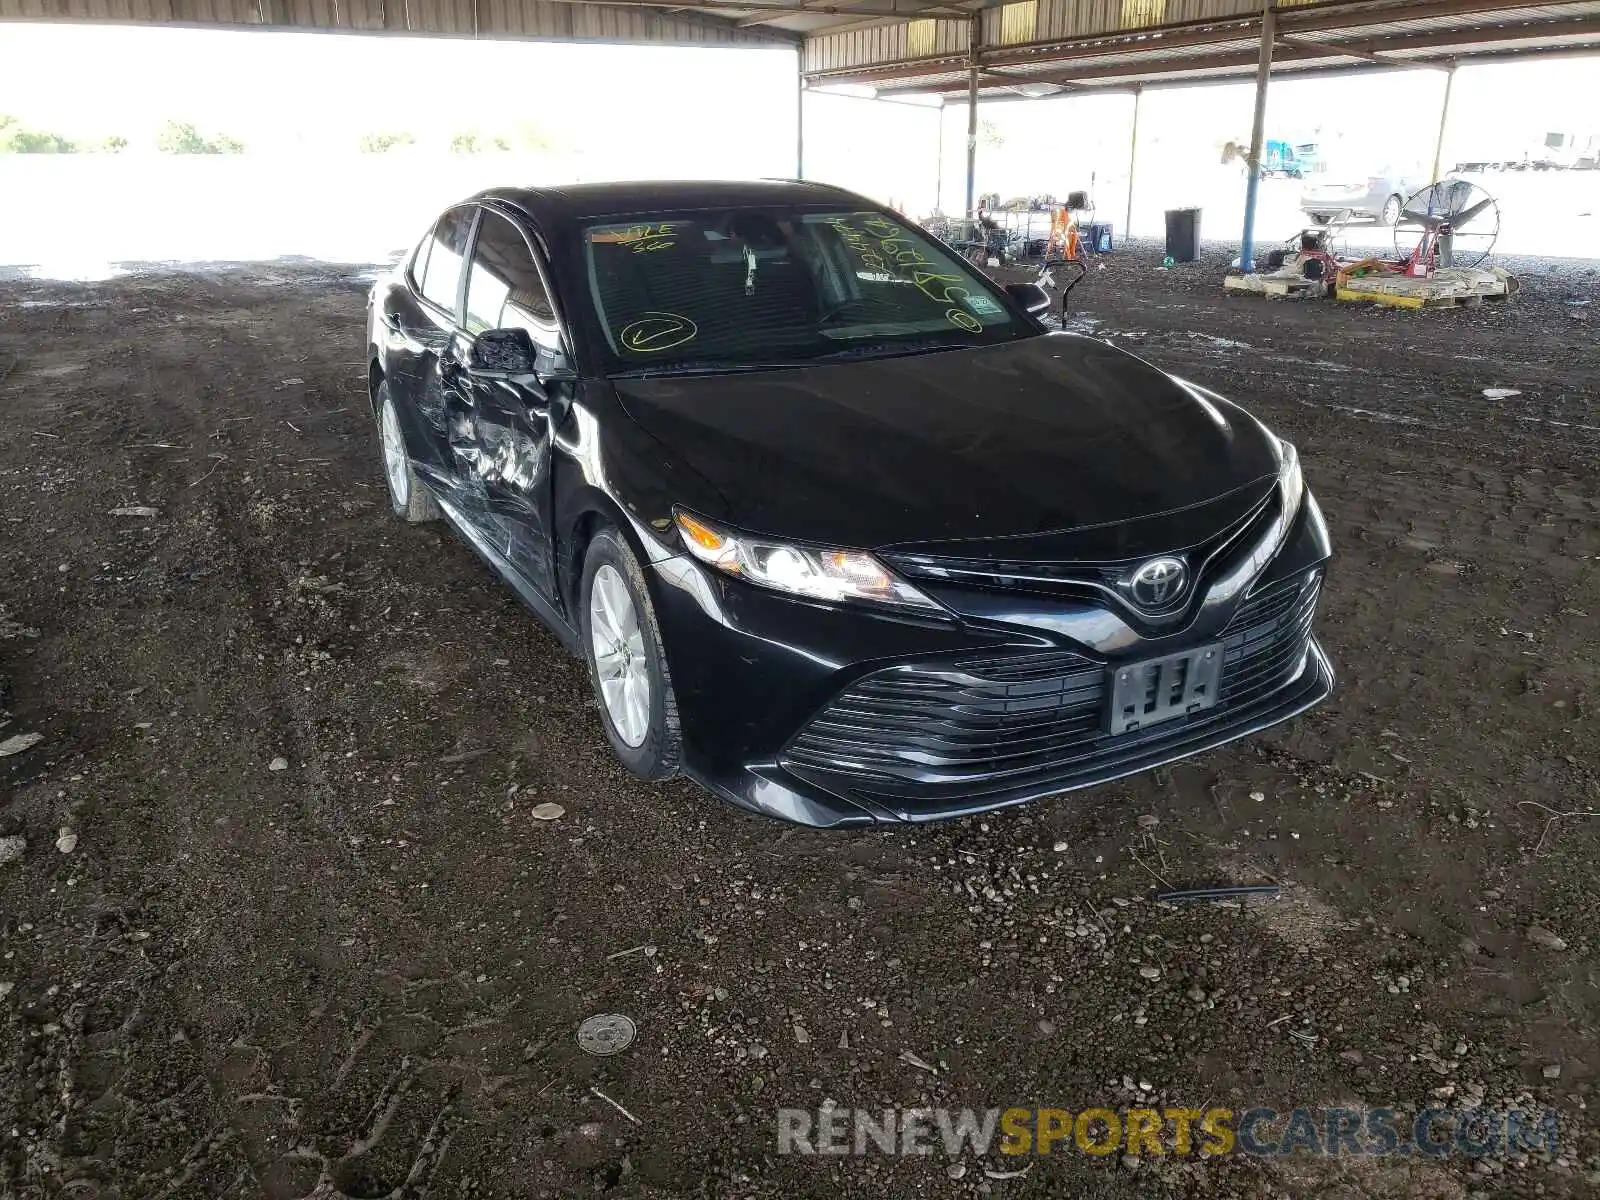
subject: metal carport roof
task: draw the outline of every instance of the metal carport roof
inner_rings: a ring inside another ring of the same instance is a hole
[[[966,94],[971,66],[978,66],[980,99],[1173,82],[1244,78],[1255,73],[1263,10],[1251,0],[795,0],[750,0],[736,5],[703,0],[52,0],[0,0],[0,20],[165,24],[471,37],[726,45],[799,45],[803,72],[810,86],[867,85],[880,93]],[[1566,0],[1532,5],[1522,0],[1277,0],[1273,74],[1298,75],[1600,49],[1600,0]]]
[[[811,86],[849,85],[873,87],[878,95],[921,93],[966,96],[971,66],[978,66],[978,96],[984,100],[1166,83],[1174,84],[1251,78],[1257,72],[1263,17],[1260,8],[1235,15],[1205,16],[1177,23],[1092,31],[1012,43],[989,37],[1005,32],[988,13],[967,21],[967,32],[942,53],[895,58],[858,44],[860,35],[817,35],[806,40],[804,71]],[[1533,4],[1520,0],[1343,0],[1333,3],[1276,5],[1272,74],[1305,75],[1342,71],[1439,66],[1460,62],[1600,50],[1600,1],[1586,0]],[[1122,0],[1121,5],[1090,0],[1073,6],[1077,22],[1092,25],[1093,18],[1081,10],[1098,10],[1107,24],[1150,4],[1150,0]],[[1233,0],[1156,0],[1154,8],[1225,8]],[[1038,0],[1037,27],[1046,27],[1049,7],[1069,0]]]

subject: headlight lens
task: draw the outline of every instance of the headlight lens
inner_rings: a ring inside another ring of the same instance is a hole
[[[783,544],[731,533],[695,516],[680,511],[673,514],[689,550],[697,559],[727,574],[783,592],[826,601],[861,600],[926,611],[939,609],[937,604],[915,588],[894,576],[870,554],[862,551]]]
[[[1285,520],[1292,519],[1299,509],[1304,495],[1305,485],[1296,448],[1285,440],[1280,439],[1281,456],[1278,482],[1282,496]]]

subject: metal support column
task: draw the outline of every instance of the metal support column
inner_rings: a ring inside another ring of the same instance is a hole
[[[1139,114],[1142,91],[1142,85],[1134,84],[1134,101],[1130,142],[1130,151],[1125,220],[1121,238],[1125,240],[1131,236],[1131,225],[1134,197],[1135,166],[1137,153]]]
[[[1265,112],[1271,69],[1276,19],[1270,0],[1263,8],[1261,45],[1257,72],[1252,131],[1247,164],[1247,188],[1240,256],[1241,271],[1253,272],[1254,224],[1265,135]]]
[[[795,179],[804,179],[804,116],[803,112],[806,83],[803,71],[803,49],[797,55],[797,110],[796,133],[796,158]]]
[[[1450,63],[1446,77],[1446,83],[1443,97],[1430,183],[1439,181],[1441,174],[1442,154],[1449,115],[1454,80],[1457,69],[1457,63]]]
[[[969,103],[966,180],[966,217],[969,221],[975,218],[975,165],[978,123],[977,111],[979,80],[978,56],[980,51],[982,14],[973,16],[970,24],[969,49],[969,78],[968,99]]]
[[[935,200],[934,210],[938,214],[943,215],[942,200],[944,121],[944,103],[942,97],[939,107],[935,110],[937,121]]]

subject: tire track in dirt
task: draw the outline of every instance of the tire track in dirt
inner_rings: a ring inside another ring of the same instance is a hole
[[[294,548],[273,537],[274,529],[254,516],[261,483],[282,473],[276,454],[258,451],[263,436],[250,429],[229,440],[243,443],[239,466],[227,462],[208,498],[226,574],[242,604],[233,631],[264,660],[252,691],[257,736],[290,758],[298,812],[311,823],[312,838],[295,831],[297,867],[319,876],[344,875],[375,894],[344,898],[349,906],[370,912],[394,909],[400,888],[372,865],[360,849],[363,839],[330,785],[315,696],[294,670],[293,645],[300,639],[286,618],[286,598],[295,583],[277,566],[297,558]],[[431,1175],[441,1149],[434,1139],[451,1118],[451,1101],[435,1106],[417,1080],[417,1068],[408,1054],[387,1079],[349,1149],[325,1151],[327,1105],[314,1103],[315,1119],[309,1127],[303,1091],[316,1089],[316,1078],[285,1078],[274,1061],[281,1056],[273,1045],[287,1030],[268,1038],[262,1029],[248,1043],[236,1039],[222,1061],[247,1060],[218,1097],[263,1194],[276,1200],[308,1194],[383,1195]],[[261,347],[262,361],[254,363],[234,345],[229,356],[245,379],[265,380],[273,347]],[[405,1161],[398,1184],[370,1165],[379,1155],[397,1156]],[[429,1113],[421,1144],[413,1153],[401,1145],[415,1139],[418,1103]],[[344,862],[319,868],[305,857],[312,846]],[[205,319],[226,329],[241,322],[211,310]],[[212,435],[204,416],[191,429],[195,440]],[[379,1046],[364,1042],[359,1057],[377,1055]],[[252,488],[238,482],[246,463]],[[361,1104],[362,1090],[354,1090],[349,1101]]]
[[[136,496],[159,501],[170,533],[182,540],[175,559],[204,558],[209,581],[229,581],[226,592],[207,587],[224,604],[212,614],[226,635],[221,646],[188,646],[189,655],[201,659],[261,645],[276,646],[283,631],[271,620],[270,585],[253,565],[264,547],[235,521],[236,498],[224,491],[193,492],[196,483],[217,477],[218,458],[209,474],[190,466],[186,457],[148,452],[152,448],[133,444],[148,439],[164,446],[205,447],[217,436],[215,390],[167,386],[146,392],[135,406],[127,389],[120,389],[115,406],[97,394],[80,395],[68,417],[98,408],[108,415],[88,432],[77,430],[73,439],[126,455],[129,483]],[[236,1103],[227,1079],[242,1049],[236,1040],[232,1049],[217,1047],[195,1076],[208,1082],[199,1099],[205,1107],[225,1116],[215,1138],[209,1134],[182,1156],[177,1176],[165,1190],[170,1193],[219,1194],[213,1160],[224,1145],[235,1168],[241,1154],[248,1160],[242,1169],[254,1184],[276,1194],[299,1195],[292,1186],[299,1168],[261,1149],[275,1138]],[[148,1116],[152,1097],[120,1095],[114,1079],[103,1089],[92,1076],[109,1062],[126,1062],[140,1055],[128,1042],[129,1022],[114,1023],[95,1031],[94,1062],[80,1063],[74,1009],[55,1025],[63,1031],[51,1054],[55,1072],[66,1080],[82,1069],[91,1083],[78,1106],[100,1112],[118,1108],[135,1118],[107,1131],[104,1120],[73,1127],[72,1146],[105,1148],[96,1138],[125,1136],[141,1110]],[[241,694],[253,697],[249,717],[253,740],[275,746],[291,730],[306,751],[296,753],[315,769],[319,761],[304,704],[296,704],[295,686],[276,669],[263,673],[249,671],[235,681]],[[231,900],[218,895],[218,880],[210,876],[170,882],[165,900],[176,904],[178,920],[154,938],[190,944],[205,940],[206,914],[181,899],[191,888],[224,912],[256,908],[248,875],[237,876]],[[161,1012],[158,1024],[180,1036],[188,1020],[170,1005],[170,991],[158,972],[144,978],[133,1007],[140,1035],[149,1036],[148,1014]],[[174,358],[192,356],[188,336],[143,348],[151,361],[130,363],[134,376],[173,378]],[[327,788],[313,777],[313,811],[352,862],[356,878],[371,878],[327,802]],[[96,517],[116,500],[96,490],[80,498],[76,518],[85,528],[105,523]],[[94,1176],[99,1161],[95,1156],[68,1153],[63,1162],[86,1181]],[[73,1088],[63,1088],[58,1140],[62,1140],[74,1113]],[[121,1159],[125,1170],[136,1171],[137,1145],[124,1154],[112,1145],[112,1160]],[[249,752],[241,766],[246,770],[264,768],[265,756]],[[233,603],[239,579],[248,582],[243,610]],[[249,822],[233,822],[229,836],[250,835]],[[102,748],[79,740],[76,753],[94,755]],[[180,862],[198,857],[193,849],[172,856]],[[192,312],[206,313],[204,302],[188,306]],[[261,368],[246,357],[244,373]],[[199,919],[190,922],[180,916],[187,908]],[[48,1073],[49,1063],[38,1063],[32,1071]],[[104,981],[109,993],[115,981]],[[255,687],[245,681],[255,674]]]

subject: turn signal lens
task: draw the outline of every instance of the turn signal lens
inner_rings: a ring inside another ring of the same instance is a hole
[[[819,548],[773,542],[723,530],[698,517],[679,511],[674,515],[687,549],[697,559],[723,572],[775,590],[824,601],[866,600],[905,608],[939,611],[939,606],[919,590],[891,574],[875,557],[864,551]]]
[[[684,535],[697,546],[705,550],[714,552],[720,550],[726,543],[726,539],[720,534],[686,514],[678,513],[675,518]]]

